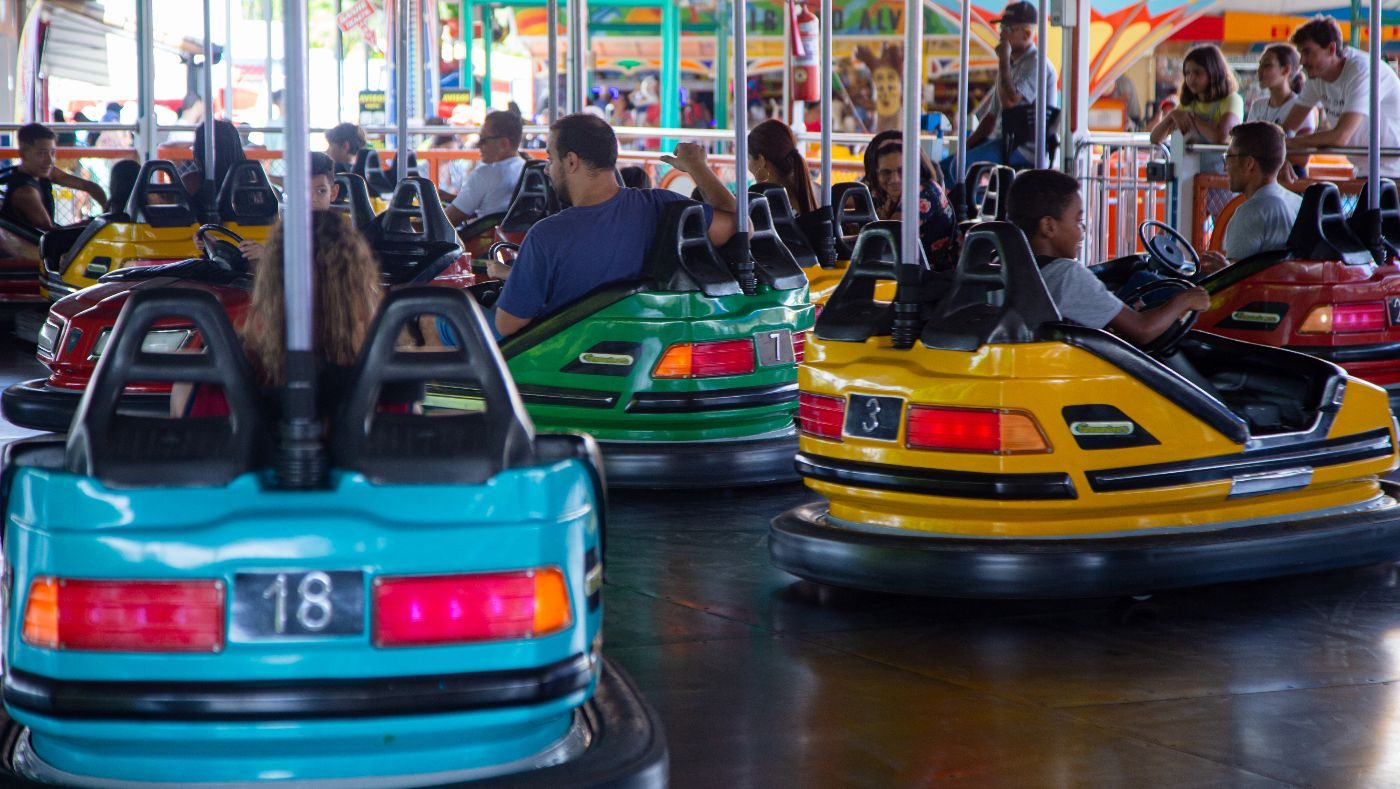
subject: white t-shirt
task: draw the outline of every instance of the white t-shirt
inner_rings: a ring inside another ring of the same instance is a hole
[[[1321,104],[1324,118],[1323,127],[1330,128],[1336,124],[1341,115],[1350,112],[1360,113],[1365,119],[1345,145],[1365,147],[1369,138],[1370,96],[1370,65],[1368,55],[1360,50],[1349,47],[1344,50],[1344,66],[1338,79],[1329,82],[1322,79],[1309,79],[1298,95],[1298,105],[1312,107]],[[1393,69],[1384,67],[1380,76],[1380,128],[1379,143],[1382,148],[1400,148],[1400,80]],[[1390,177],[1400,176],[1400,156],[1382,156],[1381,161],[1381,174]],[[1367,156],[1349,156],[1359,178],[1367,175]]]
[[[1270,96],[1266,94],[1251,103],[1248,109],[1244,121],[1249,122],[1261,121],[1274,123],[1281,126],[1294,107],[1298,105],[1299,94],[1292,95],[1283,105],[1275,107],[1270,104]],[[1310,112],[1296,131],[1287,131],[1286,136],[1291,137],[1299,133],[1308,133],[1313,131],[1316,125],[1315,114]]]
[[[466,215],[482,216],[506,211],[522,172],[525,162],[520,156],[514,155],[500,161],[477,165],[467,177],[465,184],[451,205]]]
[[[1238,207],[1226,226],[1223,243],[1224,256],[1235,262],[1260,252],[1284,249],[1302,203],[1301,196],[1275,183],[1264,186]]]

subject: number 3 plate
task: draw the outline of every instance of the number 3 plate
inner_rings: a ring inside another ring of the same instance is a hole
[[[239,573],[235,575],[230,641],[350,635],[362,633],[364,629],[364,574],[357,571],[302,571],[275,573]]]

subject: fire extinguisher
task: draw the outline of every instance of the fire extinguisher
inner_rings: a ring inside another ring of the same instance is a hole
[[[792,15],[792,66],[791,97],[793,101],[816,102],[820,100],[820,91],[818,71],[818,45],[819,23],[818,17],[809,11],[805,2],[795,0],[791,3]]]

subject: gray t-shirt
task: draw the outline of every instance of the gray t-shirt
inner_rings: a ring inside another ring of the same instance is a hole
[[[1284,249],[1302,203],[1301,196],[1275,183],[1264,186],[1238,207],[1226,226],[1223,242],[1224,255],[1233,262],[1266,251]]]
[[[1028,104],[1034,103],[1039,92],[1037,88],[1037,48],[1031,45],[1021,57],[1013,59],[1010,64],[1012,85],[1020,95],[1023,102]],[[1003,136],[1002,127],[1001,105],[999,93],[994,85],[977,112],[979,118],[989,113],[995,113],[995,125],[987,140],[999,140]],[[1047,62],[1047,69],[1045,87],[1046,106],[1058,107],[1056,88],[1058,80],[1053,63]],[[1031,162],[1036,161],[1033,141],[1018,148],[1018,152]],[[1054,131],[1047,129],[1047,134]]]
[[[1077,260],[1065,258],[1057,258],[1041,266],[1040,271],[1050,296],[1063,317],[1088,328],[1103,329],[1127,306],[1111,292],[1105,285]]]

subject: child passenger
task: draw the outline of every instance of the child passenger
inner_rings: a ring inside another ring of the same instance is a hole
[[[1151,140],[1154,144],[1162,142],[1175,132],[1182,133],[1187,142],[1219,144],[1227,143],[1229,130],[1244,117],[1243,100],[1238,93],[1238,81],[1219,48],[1213,45],[1203,45],[1190,50],[1184,58],[1180,108],[1164,117],[1151,132]],[[1200,158],[1201,172],[1224,172],[1224,161],[1219,153],[1203,153]]]
[[[1063,317],[1089,328],[1109,329],[1138,345],[1145,345],[1163,333],[1190,311],[1207,309],[1211,303],[1208,294],[1198,287],[1179,293],[1157,306],[1140,312],[1127,306],[1077,260],[1084,233],[1083,205],[1077,179],[1054,170],[1027,170],[1013,180],[1008,199],[1008,219],[1026,235],[1050,295]]]

